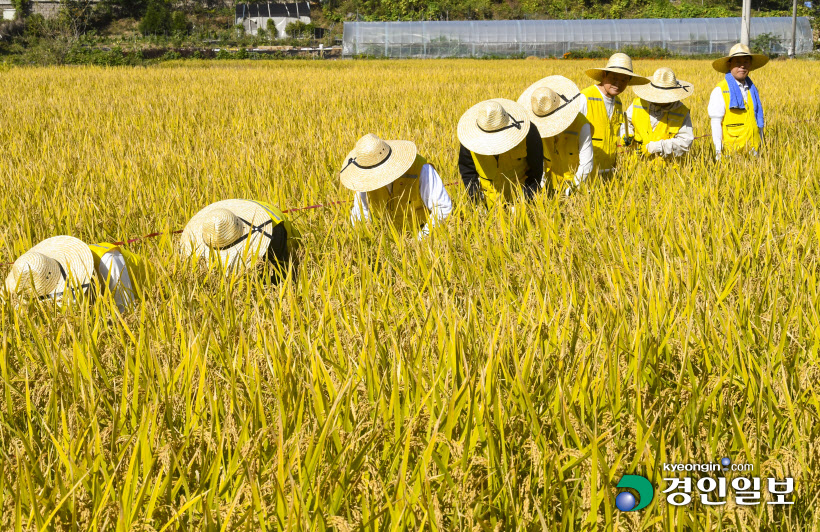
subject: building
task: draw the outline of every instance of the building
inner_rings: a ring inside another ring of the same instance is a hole
[[[40,14],[47,18],[55,17],[60,10],[61,4],[59,0],[30,0],[29,7],[29,14]],[[0,12],[3,20],[13,20],[15,17],[15,8],[12,0],[0,0]],[[88,4],[97,4],[99,0],[88,0]]]
[[[289,23],[300,21],[306,24],[311,23],[309,2],[299,2],[295,3],[268,3],[236,4],[236,24],[244,26],[246,34],[256,35],[259,28],[267,30],[268,26],[268,20],[273,20],[279,37],[286,36],[285,28]]]

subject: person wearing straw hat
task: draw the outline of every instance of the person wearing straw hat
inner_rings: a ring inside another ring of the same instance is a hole
[[[359,138],[354,148],[348,155],[340,172],[342,185],[355,192],[351,218],[353,225],[369,220],[388,220],[398,230],[418,230],[418,240],[429,234],[430,227],[445,220],[452,211],[451,200],[439,175],[432,164],[419,154],[414,142],[399,140],[383,140],[372,133]]]
[[[643,85],[649,82],[647,78],[636,75],[633,70],[631,57],[623,53],[615,53],[609,59],[605,67],[588,69],[585,74],[599,83],[582,90],[581,111],[589,121],[594,131],[592,138],[595,164],[599,174],[606,175],[613,173],[616,163],[616,152],[619,138],[624,136],[626,132],[624,125],[623,106],[619,95],[629,86]]]
[[[670,68],[662,67],[655,71],[650,83],[632,87],[637,97],[626,111],[627,137],[632,138],[641,154],[656,160],[673,157],[680,157],[689,151],[694,138],[689,108],[680,101],[693,94],[694,88],[691,83],[677,79],[675,74]]]
[[[460,141],[459,168],[462,179],[471,199],[476,203],[483,199],[488,208],[500,202],[511,202],[519,190],[530,200],[539,188],[543,172],[543,149],[540,135],[536,127],[532,127],[526,109],[512,100],[498,98],[480,102],[466,111],[459,120],[457,132]]]
[[[575,84],[564,76],[555,75],[541,79],[526,89],[518,99],[518,103],[526,109],[531,123],[535,125],[542,139],[545,184],[552,193],[559,191],[568,195],[585,181],[593,166],[593,150],[591,138],[591,125],[584,115],[579,112],[581,104],[580,92]]]
[[[298,245],[300,234],[280,210],[261,201],[238,199],[230,199],[212,203],[195,214],[187,224],[181,235],[180,252],[183,257],[195,257],[199,259],[216,261],[224,268],[226,273],[239,272],[249,268],[254,261],[266,260],[276,268],[272,280],[277,281],[283,276],[285,267],[291,260]]]
[[[731,49],[728,55],[714,61],[712,65],[715,70],[724,74],[724,78],[711,93],[708,110],[711,121],[713,142],[717,159],[724,152],[737,152],[748,148],[756,155],[760,148],[764,123],[763,109],[758,90],[749,76],[750,72],[760,68],[768,62],[768,57],[761,54],[753,54],[747,45],[737,43]]]
[[[34,246],[15,261],[5,282],[6,290],[27,299],[53,300],[61,304],[66,298],[66,293],[70,293],[74,300],[80,293],[89,293],[98,282],[111,292],[118,307],[122,311],[138,300],[149,269],[148,264],[137,255],[112,244],[105,243],[89,245],[78,239],[70,236],[56,236],[44,240]]]

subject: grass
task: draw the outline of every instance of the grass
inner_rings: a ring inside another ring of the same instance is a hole
[[[460,185],[450,188],[456,207],[449,221],[424,242],[380,228],[350,229],[348,207],[299,212],[293,216],[304,237],[300,268],[283,284],[268,287],[253,276],[227,279],[215,272],[198,272],[174,253],[175,237],[154,238],[132,247],[157,265],[148,296],[135,312],[120,314],[110,296],[67,308],[1,306],[0,527],[4,530],[816,530],[815,495],[820,487],[818,258],[820,233],[817,134],[819,65],[797,61],[772,63],[753,76],[766,106],[766,149],[760,159],[730,158],[712,164],[708,139],[696,140],[691,158],[665,172],[632,160],[613,184],[593,183],[568,200],[541,197],[511,213],[473,208]],[[444,61],[275,63],[189,62],[153,68],[11,68],[0,75],[0,93],[8,95],[0,119],[0,261],[9,262],[49,235],[69,234],[93,243],[182,228],[191,215],[210,202],[233,197],[263,199],[285,208],[351,196],[338,185],[338,168],[358,137],[368,132],[414,141],[447,181],[457,181],[456,120],[475,101],[498,96],[515,99],[528,84],[550,74],[564,74],[584,87],[588,61]],[[724,456],[755,465],[754,476],[795,477],[794,506],[755,505],[674,508],[664,501],[663,462],[714,462]],[[635,68],[646,75],[664,65],[697,87],[691,102],[696,136],[708,133],[707,96],[720,79],[706,61],[636,61]],[[615,483],[627,473],[646,475],[656,486],[655,500],[641,513],[621,513],[614,507]]]

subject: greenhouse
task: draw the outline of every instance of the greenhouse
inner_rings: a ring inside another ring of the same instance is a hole
[[[618,50],[628,47],[659,47],[682,55],[727,53],[733,44],[740,42],[741,18],[699,18],[693,19],[545,20],[465,21],[389,22],[348,22],[344,24],[343,56],[363,55],[392,58],[417,58],[511,56],[561,57],[568,51],[602,49]],[[773,36],[781,42],[773,51],[777,53],[786,53],[791,41],[793,20],[789,17],[751,18],[751,39],[766,34]],[[796,54],[812,51],[812,29],[808,18],[800,17],[797,21]]]

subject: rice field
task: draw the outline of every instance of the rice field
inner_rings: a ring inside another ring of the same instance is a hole
[[[303,237],[299,267],[281,284],[269,286],[253,275],[226,278],[217,272],[194,269],[175,254],[176,235],[149,239],[130,246],[157,266],[147,297],[135,311],[120,315],[110,296],[67,308],[0,305],[0,509],[1,530],[564,530],[818,530],[816,495],[820,489],[820,368],[820,304],[819,63],[775,61],[753,74],[766,110],[765,150],[759,159],[732,157],[712,163],[710,139],[698,139],[682,165],[663,169],[630,158],[611,183],[593,182],[569,199],[540,197],[511,211],[474,208],[459,183],[449,187],[455,208],[451,218],[423,242],[378,226],[350,229],[348,204],[293,213]],[[447,182],[458,182],[456,122],[466,108],[490,96],[515,99],[529,84],[547,75],[564,74],[583,88],[591,83],[582,72],[605,61],[432,60],[428,61],[185,62],[149,68],[13,68],[0,71],[0,261],[8,263],[46,237],[68,234],[92,243],[179,229],[204,205],[227,198],[259,199],[286,208],[353,198],[337,180],[342,160],[363,133],[414,141]],[[712,463],[723,457],[755,465],[754,476],[795,477],[792,506],[742,505],[672,507],[665,501],[662,463]],[[708,94],[721,78],[706,61],[634,61],[636,71],[647,76],[664,65],[697,88],[689,100],[696,136],[708,134]],[[623,474],[649,477],[657,491],[649,508],[628,514],[615,509],[615,485]]]

